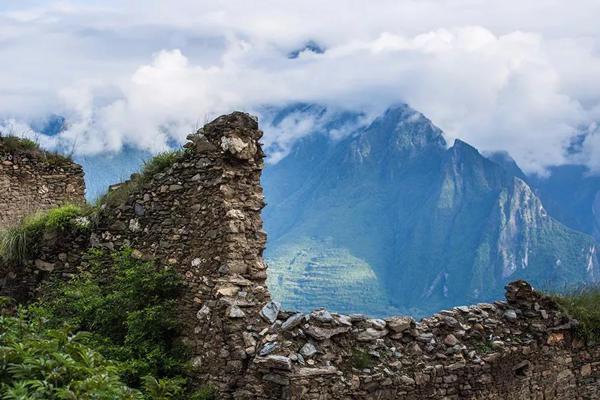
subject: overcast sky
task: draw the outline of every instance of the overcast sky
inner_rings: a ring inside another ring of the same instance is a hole
[[[237,109],[252,110],[263,104],[280,105],[295,101],[320,102],[334,107],[365,111],[371,116],[394,102],[405,101],[428,117],[445,132],[449,141],[457,136],[483,150],[507,150],[528,172],[542,172],[547,166],[573,162],[585,163],[600,173],[600,23],[600,0],[433,0],[355,1],[351,0],[223,1],[176,0],[164,1],[48,1],[0,0],[0,118],[2,129],[32,135],[31,125],[52,113],[66,116],[69,128],[56,139],[38,138],[49,147],[58,140],[84,154],[118,150],[126,144],[157,152],[174,142],[181,143],[192,129],[219,114]],[[312,40],[325,50],[321,55],[307,50],[292,60],[287,55]],[[577,135],[586,134],[580,153],[569,156],[566,150]],[[267,132],[268,140],[276,141],[281,132]]]

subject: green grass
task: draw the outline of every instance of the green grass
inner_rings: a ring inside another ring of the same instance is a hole
[[[21,223],[17,226],[9,228],[0,233],[0,255],[5,262],[14,263],[23,263],[34,253],[44,233],[64,231],[68,229],[78,229],[82,230],[87,229],[84,219],[78,219],[86,214],[82,207],[76,205],[68,204],[45,212],[36,213],[23,219]]]
[[[183,150],[174,150],[160,153],[144,163],[140,176],[140,179],[144,182],[148,181],[155,175],[159,173],[164,171],[176,162],[181,158],[184,152]]]
[[[155,156],[151,159],[145,162],[139,174],[134,174],[130,180],[124,183],[116,189],[108,192],[98,198],[95,202],[95,207],[100,207],[104,205],[111,207],[117,207],[123,204],[129,197],[132,192],[139,189],[141,185],[149,182],[157,174],[165,171],[183,156],[185,150],[174,150],[160,153]]]
[[[567,314],[576,319],[580,323],[575,328],[575,333],[581,340],[597,342],[600,341],[600,287],[586,287],[575,290],[571,290],[565,294],[552,295],[553,298]]]
[[[364,369],[371,368],[375,363],[372,356],[363,350],[354,349],[352,353],[351,363],[354,368],[359,369]]]
[[[0,149],[12,153],[23,153],[40,155],[43,160],[50,165],[55,166],[62,166],[72,161],[71,157],[54,152],[45,151],[41,149],[38,143],[30,139],[10,135],[8,136],[0,136]]]
[[[39,145],[34,141],[26,138],[22,138],[15,136],[0,136],[0,145],[10,152],[28,152],[39,151],[40,149]]]

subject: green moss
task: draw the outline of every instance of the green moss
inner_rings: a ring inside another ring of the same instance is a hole
[[[583,340],[596,342],[600,341],[600,287],[586,287],[571,291],[565,294],[552,295],[552,297],[568,315],[576,319],[580,323],[575,328],[575,334]]]
[[[27,217],[17,226],[9,228],[0,233],[0,255],[5,262],[14,263],[23,263],[34,253],[44,233],[65,231],[68,229],[87,230],[89,222],[82,217],[87,213],[79,206],[68,204],[45,212],[40,212]]]
[[[371,368],[375,364],[373,358],[370,354],[363,350],[355,349],[352,353],[352,359],[351,357],[352,366],[357,369],[364,369]]]
[[[476,343],[474,347],[476,351],[477,352],[481,354],[487,354],[493,352],[493,348],[490,341],[488,340],[484,340],[484,341]]]

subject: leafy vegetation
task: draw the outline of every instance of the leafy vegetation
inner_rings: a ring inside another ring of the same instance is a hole
[[[120,380],[117,365],[105,358],[86,344],[86,334],[82,332],[76,333],[67,328],[54,329],[47,327],[41,317],[29,314],[26,310],[20,310],[17,316],[0,315],[0,326],[2,333],[0,337],[0,397],[4,399],[94,399],[101,400],[124,399],[142,399],[140,392],[129,388]]]
[[[157,400],[178,399],[205,400],[216,399],[216,392],[208,385],[193,393],[186,377],[189,371],[187,348],[178,340],[180,328],[175,306],[183,284],[176,272],[133,257],[130,248],[111,253],[100,250],[90,250],[85,258],[89,268],[67,282],[56,281],[48,283],[44,295],[37,303],[19,311],[17,317],[3,316],[0,320],[0,332],[10,331],[12,336],[0,335],[0,380],[3,398],[36,399],[139,399]],[[27,337],[27,331],[32,341],[17,342],[19,336]],[[41,398],[30,394],[43,387]]]
[[[159,269],[149,262],[143,262],[133,258],[130,249],[108,254],[100,250],[91,250],[88,255],[89,270],[81,273],[69,282],[56,284],[41,301],[51,323],[55,325],[67,324],[79,330],[91,332],[95,347],[107,357],[121,362],[121,372],[126,383],[134,387],[141,387],[143,376],[152,375],[161,378],[175,378],[184,372],[185,348],[176,343],[179,327],[175,313],[175,303],[181,287],[181,281],[173,269]]]
[[[103,204],[113,207],[121,205],[128,198],[130,194],[144,184],[148,182],[157,174],[163,172],[181,158],[185,150],[174,150],[160,153],[151,159],[145,162],[140,174],[134,174],[130,180],[122,184],[114,190],[108,192],[98,198],[96,202],[96,206],[100,206]]]
[[[89,222],[85,217],[87,212],[79,206],[69,204],[44,212],[37,213],[25,218],[18,226],[8,228],[0,234],[0,255],[5,262],[12,262],[21,263],[28,259],[30,255],[34,253],[40,240],[45,233],[64,231],[68,229],[74,229],[83,230],[88,229]]]
[[[553,295],[553,299],[560,305],[562,309],[572,317],[579,321],[579,325],[575,326],[575,334],[580,338],[587,341],[600,341],[600,287],[586,287],[573,290],[565,294]]]

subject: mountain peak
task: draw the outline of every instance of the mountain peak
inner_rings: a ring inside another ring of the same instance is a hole
[[[457,138],[457,140],[456,138],[452,147],[455,151],[470,152],[474,152],[478,154],[479,154],[479,151],[473,146],[466,142],[462,140]]]
[[[361,136],[368,137],[371,141],[376,140],[380,141],[399,150],[412,152],[427,148],[446,149],[446,142],[443,136],[443,132],[422,114],[416,111],[406,104],[400,103],[389,108],[379,117],[374,120],[369,127],[364,130]]]

